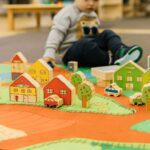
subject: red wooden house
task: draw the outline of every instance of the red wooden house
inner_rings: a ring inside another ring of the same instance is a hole
[[[71,105],[73,101],[73,99],[75,96],[75,89],[73,85],[63,76],[61,75],[59,75],[53,79],[45,86],[43,90],[44,90],[44,99],[53,94],[57,94],[59,97],[63,98],[64,104],[65,105]]]

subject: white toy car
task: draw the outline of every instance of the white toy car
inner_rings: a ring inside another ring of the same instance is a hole
[[[121,95],[122,93],[122,88],[121,88],[115,83],[110,84],[108,87],[106,87],[104,91],[107,95],[111,96],[111,95],[116,97]]]

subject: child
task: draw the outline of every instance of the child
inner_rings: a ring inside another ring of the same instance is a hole
[[[95,11],[98,5],[98,0],[75,0],[73,4],[62,9],[54,18],[52,27],[47,40],[45,52],[43,58],[47,62],[53,62],[56,60],[65,64],[69,61],[78,61],[78,65],[81,66],[86,67],[103,66],[115,64],[121,65],[125,63],[130,60],[137,62],[141,58],[142,54],[142,48],[136,45],[130,47],[124,44],[121,39],[117,34],[110,30],[105,30],[99,33],[100,22],[98,17],[94,11]]]

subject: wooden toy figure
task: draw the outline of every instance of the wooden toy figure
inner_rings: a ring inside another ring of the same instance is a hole
[[[78,68],[78,62],[76,61],[69,61],[68,64],[68,70],[72,72],[76,72]]]
[[[83,82],[79,85],[78,92],[78,96],[81,101],[82,99],[82,107],[84,108],[88,108],[89,106],[89,102],[90,100],[93,96],[95,92],[95,89],[93,84],[89,81],[85,81]]]
[[[79,83],[80,85],[85,79],[86,81],[86,77],[83,72],[79,71],[78,72],[72,73],[70,80],[73,85],[74,85],[76,89],[76,93],[78,90]]]
[[[145,84],[142,90],[142,98],[144,103],[146,103],[146,110],[149,111],[150,111],[150,83],[146,84]]]
[[[12,57],[11,62],[11,70],[12,80],[15,80],[17,78],[26,71],[27,60],[24,55],[20,52],[18,52]]]

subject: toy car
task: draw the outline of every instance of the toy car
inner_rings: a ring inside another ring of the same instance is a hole
[[[56,108],[61,106],[62,104],[63,106],[63,99],[58,96],[59,95],[54,94],[52,95],[51,95],[45,99],[44,98],[44,103],[47,107]]]
[[[111,96],[111,95],[116,97],[121,95],[122,93],[122,88],[121,88],[115,83],[110,84],[108,87],[106,87],[104,91],[107,95]]]
[[[135,95],[130,96],[130,98],[129,99],[131,104],[134,105],[141,105],[145,104],[142,99],[142,93],[138,92],[138,93],[133,94]]]

